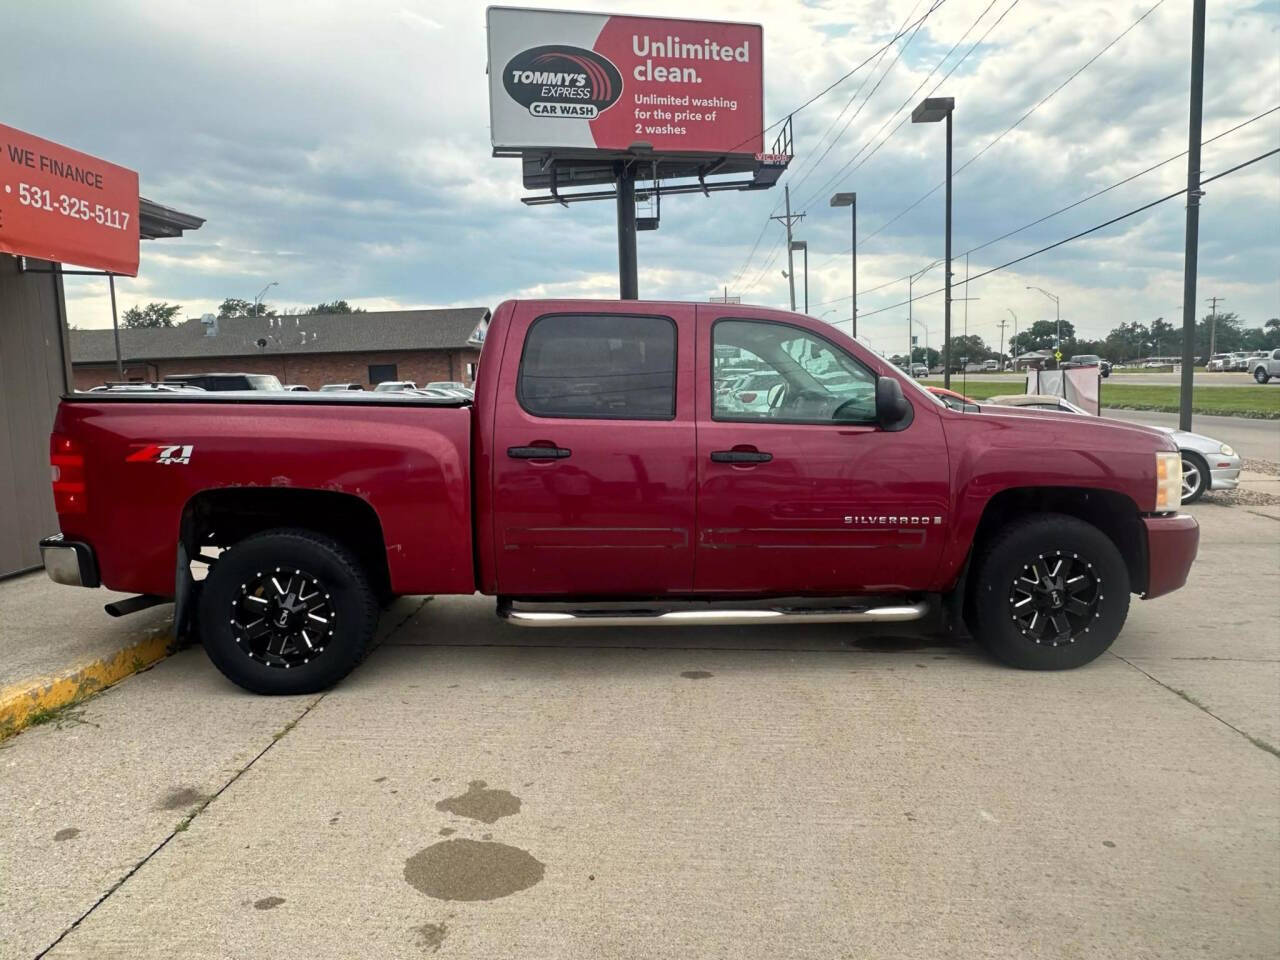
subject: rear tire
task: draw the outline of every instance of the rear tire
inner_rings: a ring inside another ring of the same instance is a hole
[[[199,605],[199,631],[208,656],[226,677],[246,690],[263,694],[304,694],[326,689],[348,674],[363,657],[373,637],[378,617],[378,599],[356,557],[336,540],[301,529],[278,529],[251,536],[224,552],[206,578]]]
[[[1019,669],[1056,670],[1082,666],[1107,651],[1122,628],[1128,613],[1130,585],[1127,567],[1117,547],[1103,531],[1076,518],[1059,514],[1043,514],[1011,523],[995,535],[982,552],[973,582],[972,605],[975,637],[998,659]]]

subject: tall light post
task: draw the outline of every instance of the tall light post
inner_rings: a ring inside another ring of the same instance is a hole
[[[954,97],[929,97],[920,102],[912,111],[912,123],[932,123],[945,119],[946,125],[945,233],[945,262],[944,343],[943,347],[944,385],[950,387],[951,291],[952,189],[952,116],[954,109]]]
[[[1012,341],[1010,341],[1012,364],[1015,374],[1017,370],[1017,352],[1018,318],[1015,312],[1010,308],[1006,308],[1013,318],[1014,333]]]
[[[856,192],[839,192],[830,197],[830,206],[835,207],[849,206],[851,210],[851,285],[852,299],[851,314],[852,320],[851,335],[857,337],[857,289],[856,248],[857,244],[856,217]]]
[[[802,251],[804,255],[804,286],[803,290],[804,304],[804,312],[807,316],[809,307],[808,300],[808,275],[807,252],[807,241],[799,240],[793,240],[790,245],[790,249],[794,251]]]
[[[254,303],[253,314],[255,317],[259,315],[259,305],[263,297],[270,288],[278,285],[278,281],[272,281],[261,290],[255,298]]]
[[[914,280],[920,278],[928,271],[943,261],[937,259],[916,273],[909,275],[908,326],[907,371],[909,375],[912,361],[914,335],[913,330],[913,288]],[[946,352],[947,348],[944,341],[944,378],[949,386],[949,368],[945,368],[946,360]]]
[[[1061,334],[1060,298],[1052,293],[1038,286],[1027,286],[1026,290],[1035,290],[1043,294],[1055,302],[1056,314],[1056,337],[1055,352],[1060,350],[1062,341]]]

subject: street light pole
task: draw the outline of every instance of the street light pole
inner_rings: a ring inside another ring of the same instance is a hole
[[[272,287],[278,285],[278,281],[272,281],[261,290],[255,298],[254,305],[253,314],[255,317],[259,315],[259,305],[266,292]]]
[[[857,337],[857,259],[856,252],[857,242],[856,219],[856,192],[835,193],[830,200],[831,207],[847,206],[851,207],[851,291],[852,295],[851,318],[851,335]]]
[[[944,342],[943,347],[944,369],[944,385],[950,388],[951,294],[952,176],[952,117],[955,101],[950,97],[927,97],[912,110],[912,123],[930,123],[946,120],[945,258],[946,262],[944,315]]]
[[[1016,313],[1010,308],[1006,308],[1013,318],[1014,332],[1013,340],[1010,343],[1010,350],[1014,371],[1016,372],[1017,368],[1016,364],[1017,354],[1018,319]]]
[[[1038,286],[1027,286],[1026,290],[1035,290],[1043,294],[1055,302],[1056,314],[1056,339],[1055,352],[1060,350],[1062,341],[1061,334],[1060,298],[1052,293]]]

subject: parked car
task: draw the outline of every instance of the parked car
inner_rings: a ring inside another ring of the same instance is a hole
[[[1110,363],[1099,356],[1086,354],[1073,356],[1070,360],[1061,365],[1063,369],[1086,367],[1097,367],[1102,378],[1110,377],[1112,367]]]
[[[364,386],[358,383],[331,383],[320,386],[320,392],[364,391]]]
[[[428,383],[424,386],[429,389],[459,390],[466,391],[470,391],[466,384],[456,381],[438,381]]]
[[[1206,371],[1211,372],[1222,372],[1227,370],[1232,355],[1228,353],[1218,353],[1212,355],[1208,360],[1206,364]]]
[[[942,387],[928,385],[925,389],[950,409],[960,412],[979,412],[980,408],[979,404],[975,401],[961,393]]]
[[[498,615],[513,625],[534,628],[644,624],[877,623],[932,632],[962,619],[995,656],[1022,669],[1066,669],[1092,661],[1111,645],[1126,621],[1131,593],[1152,599],[1184,585],[1200,538],[1196,518],[1179,513],[1179,454],[1169,436],[1140,426],[1071,416],[955,413],[859,341],[812,317],[738,304],[533,300],[505,302],[494,309],[484,342],[475,404],[402,393],[331,395],[281,393],[255,404],[223,394],[71,395],[59,405],[51,439],[53,497],[61,533],[41,543],[46,568],[54,581],[138,593],[129,610],[174,599],[176,632],[199,631],[210,658],[233,682],[258,693],[295,694],[332,686],[358,663],[374,638],[382,602],[399,595],[494,595]],[[711,391],[715,357],[731,350],[749,351],[774,373],[767,410],[745,412]],[[187,560],[220,551],[198,585]],[[840,369],[849,379],[816,379]]]
[[[923,363],[913,363],[910,368],[910,376],[918,378],[928,376],[929,373],[929,369],[927,365]]]
[[[418,389],[415,381],[401,380],[383,381],[377,384],[374,388],[374,392],[396,392],[416,390]]]
[[[1236,490],[1242,463],[1240,457],[1231,446],[1203,435],[1166,427],[1150,427],[1170,436],[1180,451],[1182,483],[1181,502],[1187,504],[1197,502],[1208,489]],[[991,398],[985,403],[1026,409],[1049,410],[1091,416],[1088,412],[1063,398],[1050,395],[999,395]]]
[[[93,387],[84,392],[96,393],[147,392],[153,393],[205,392],[203,388],[189,384],[154,382],[114,382]]]
[[[1245,351],[1231,352],[1229,364],[1226,369],[1233,371],[1246,371],[1250,369],[1250,354]]]
[[[284,384],[283,389],[287,392],[308,392],[311,390],[308,386],[301,384]]]
[[[999,372],[1000,368],[1000,362],[994,359],[990,359],[983,362],[983,370],[989,372]]]
[[[1251,370],[1253,378],[1260,384],[1265,384],[1273,377],[1280,378],[1280,349],[1275,349],[1252,361],[1252,366]]]
[[[176,383],[199,387],[206,391],[283,391],[283,386],[277,376],[248,373],[229,373],[213,372],[209,373],[168,375],[164,379],[164,383]]]
[[[733,386],[727,405],[739,412],[766,413],[769,409],[769,396],[771,389],[783,381],[777,372],[757,373],[746,376]]]

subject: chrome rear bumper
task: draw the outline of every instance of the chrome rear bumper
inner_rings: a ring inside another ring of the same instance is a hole
[[[97,588],[100,584],[96,560],[92,549],[87,543],[66,540],[60,533],[41,540],[39,544],[43,564],[50,579],[59,584]]]

